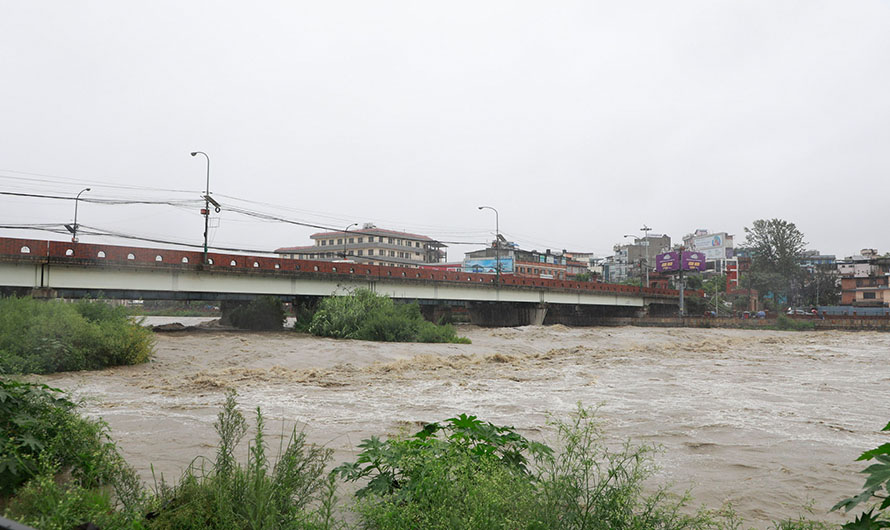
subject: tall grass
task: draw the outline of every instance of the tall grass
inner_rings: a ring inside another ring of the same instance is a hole
[[[331,529],[339,526],[334,517],[335,483],[324,471],[333,451],[306,444],[304,432],[293,431],[274,462],[269,459],[263,416],[258,408],[256,412],[256,432],[249,446],[247,464],[236,462],[233,452],[247,432],[246,420],[237,409],[234,393],[229,393],[215,426],[220,439],[216,457],[212,463],[198,458],[186,471],[178,483],[171,486],[162,481],[157,486],[146,528],[170,530],[211,529]]]
[[[102,302],[82,301],[72,304],[59,301],[47,301],[12,297],[0,299],[0,373],[46,373],[64,371],[100,369],[109,366],[134,364],[147,361],[152,353],[155,338],[151,332],[130,319],[127,308],[113,307]]]
[[[396,304],[389,297],[377,294],[367,289],[357,289],[348,295],[330,297],[321,301],[306,329],[314,335],[337,338],[394,342],[436,342],[469,343],[469,339],[457,336],[455,329],[449,324],[439,326],[423,319],[418,304]]]

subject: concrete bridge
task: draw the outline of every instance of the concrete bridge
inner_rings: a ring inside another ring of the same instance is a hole
[[[0,237],[0,293],[49,297],[77,298],[101,296],[114,299],[245,300],[269,294],[294,303],[346,293],[355,288],[366,288],[397,300],[418,301],[425,316],[434,320],[456,306],[468,308],[472,323],[489,326],[509,326],[551,323],[590,325],[605,317],[632,317],[646,314],[661,315],[676,314],[679,293],[673,290],[588,282],[542,279],[502,275],[498,284],[494,275],[369,265],[359,263],[300,260],[232,254],[209,253],[209,264],[204,264],[202,252]]]

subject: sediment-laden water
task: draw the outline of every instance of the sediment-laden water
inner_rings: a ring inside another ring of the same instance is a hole
[[[48,376],[41,379],[83,397],[87,414],[105,418],[128,461],[150,482],[150,467],[172,479],[197,455],[213,456],[216,439],[213,427],[226,388],[235,388],[246,413],[259,405],[273,430],[281,432],[294,423],[306,429],[310,440],[336,449],[336,462],[353,459],[359,440],[373,434],[393,433],[464,412],[498,424],[511,424],[529,437],[552,441],[547,416],[567,417],[579,403],[596,407],[610,438],[617,443],[626,438],[661,446],[659,481],[671,481],[679,492],[691,487],[696,504],[715,508],[728,501],[752,524],[766,528],[770,519],[799,516],[810,501],[818,518],[840,499],[860,491],[862,463],[852,462],[862,451],[889,440],[877,431],[890,420],[888,405],[890,334],[835,332],[802,333],[751,330],[624,328],[572,328],[554,326],[499,329],[459,328],[474,344],[394,344],[324,339],[291,333],[207,332],[158,334],[156,359],[147,365]]]

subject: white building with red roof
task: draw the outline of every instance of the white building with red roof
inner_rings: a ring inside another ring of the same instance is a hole
[[[427,236],[405,232],[379,228],[371,223],[365,223],[361,229],[321,232],[310,235],[313,245],[279,248],[274,251],[284,258],[328,261],[341,260],[350,260],[362,263],[415,268],[424,264],[445,262],[446,258],[446,245]]]

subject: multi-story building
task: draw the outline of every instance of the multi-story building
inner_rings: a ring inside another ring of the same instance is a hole
[[[850,257],[837,262],[838,272],[841,278],[841,305],[850,305],[860,307],[890,307],[890,257],[878,257],[877,252],[872,249],[864,249],[860,256]]]
[[[694,233],[685,235],[683,239],[683,244],[686,250],[700,252],[705,254],[706,262],[706,270],[712,270],[719,274],[725,273],[727,261],[732,259],[734,255],[733,240],[734,236],[726,232],[711,233],[706,229],[698,229]]]
[[[827,267],[834,268],[837,263],[835,255],[823,255],[817,250],[809,250],[804,251],[800,259],[800,266],[811,272],[818,268]]]
[[[671,238],[667,235],[652,234],[642,238],[634,238],[634,244],[615,245],[613,248],[615,255],[607,257],[603,263],[603,281],[613,283],[620,282],[635,278],[640,279],[644,278],[646,268],[650,271],[654,270],[657,255],[671,249]]]
[[[309,237],[314,241],[313,245],[294,247],[282,247],[274,251],[284,258],[320,260],[324,261],[349,260],[370,264],[415,268],[425,264],[445,262],[446,258],[445,245],[440,242],[426,236],[404,232],[378,228],[369,222],[360,229],[346,231],[322,232],[313,234]]]

